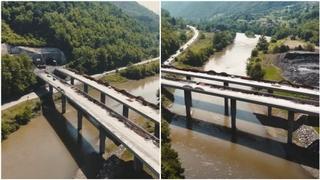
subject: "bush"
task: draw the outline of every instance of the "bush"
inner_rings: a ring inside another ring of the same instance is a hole
[[[273,53],[283,53],[289,51],[290,47],[289,49],[289,46],[281,44],[280,46],[276,45],[273,47],[272,52]]]
[[[260,80],[263,79],[265,72],[263,71],[260,63],[254,63],[252,67],[249,68],[249,70],[248,75],[252,78],[256,80]]]
[[[308,51],[314,51],[315,50],[315,46],[313,44],[309,43],[307,43],[304,47],[305,50]]]
[[[256,48],[254,49],[253,49],[251,53],[251,57],[257,57],[259,52],[258,51]]]
[[[23,112],[19,114],[18,113],[15,117],[16,122],[20,125],[24,125],[28,123],[32,117],[33,116],[33,112],[31,108],[28,106],[26,106]]]

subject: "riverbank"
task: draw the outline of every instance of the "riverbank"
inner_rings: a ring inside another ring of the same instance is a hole
[[[175,57],[177,59],[173,65],[179,68],[189,68],[200,67],[204,65],[210,58],[211,56],[217,52],[221,51],[233,42],[236,35],[236,33],[228,31],[224,31],[220,32],[214,32],[216,33],[208,32],[200,32],[199,38],[185,51],[183,51],[179,57]]]
[[[114,83],[124,83],[128,81],[129,80],[137,80],[152,76],[156,75],[154,74],[159,74],[160,69],[159,65],[159,61],[152,61],[154,62],[149,62],[145,64],[139,65],[130,65],[126,67],[128,68],[121,70],[113,72],[115,73],[110,73],[100,78],[104,82],[116,84]]]
[[[40,101],[37,99],[32,99],[34,100],[29,100],[27,101],[12,107],[1,111],[1,130],[2,140],[7,139],[10,134],[16,131],[21,127],[19,126],[27,125],[31,119],[37,117],[35,116],[39,115],[41,109],[40,105]]]

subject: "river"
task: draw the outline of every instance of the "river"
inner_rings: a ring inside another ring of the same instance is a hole
[[[42,178],[77,178],[86,176],[94,178],[98,171],[98,167],[101,163],[101,158],[97,153],[99,148],[98,133],[97,129],[87,120],[83,120],[82,138],[78,138],[76,129],[77,125],[77,114],[75,109],[67,103],[67,112],[62,116],[57,112],[61,110],[61,102],[55,102],[56,110],[52,109],[48,109],[38,116],[32,119],[28,125],[23,126],[17,131],[9,135],[8,139],[2,142],[2,178],[29,178],[33,179]],[[115,86],[125,89],[134,95],[143,97],[151,102],[156,103],[156,95],[159,85],[159,76],[153,76],[141,80],[133,81],[129,81]],[[98,98],[99,94],[90,89],[89,93],[94,95]],[[112,105],[119,110],[120,106],[113,102]],[[110,151],[108,148],[108,139],[107,141],[106,152]],[[112,102],[108,97],[105,102]]]
[[[224,99],[195,93],[192,93],[193,102],[192,113],[193,120],[192,127],[187,128],[184,116],[185,112],[183,91],[175,89],[174,94],[175,101],[169,109],[178,114],[172,121],[170,125],[172,142],[173,147],[178,153],[184,169],[186,178],[312,178],[300,165],[284,159],[285,152],[281,142],[286,142],[286,137],[283,135],[284,131],[276,128],[264,128],[253,112],[266,113],[266,107],[251,104],[247,103],[237,102],[237,127],[238,131],[235,137],[231,135],[230,129],[226,128],[231,126],[230,117],[224,116]],[[250,57],[252,49],[256,46],[259,36],[255,38],[249,38],[241,33],[237,33],[234,43],[225,48],[222,52],[217,53],[211,57],[207,63],[203,66],[203,70],[214,70],[218,72],[225,72],[238,75],[246,76],[246,61]]]

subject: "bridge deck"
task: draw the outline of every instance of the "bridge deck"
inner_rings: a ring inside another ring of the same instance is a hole
[[[66,69],[62,68],[57,68],[57,70],[67,75],[84,83],[85,83],[101,92],[105,93],[107,95],[117,101],[127,106],[131,109],[139,113],[153,121],[157,123],[160,123],[159,116],[159,114],[157,110],[151,107],[143,105],[142,103],[135,99],[132,99],[121,93],[117,91],[111,87],[107,87],[98,83],[98,82],[94,81],[75,73]]]
[[[180,81],[176,81],[165,79],[163,78],[161,81],[161,85],[164,86],[180,89],[189,90],[195,92],[206,94],[219,96],[224,97],[233,98],[237,100],[248,102],[276,107],[289,110],[293,110],[297,112],[305,113],[309,114],[318,115],[319,111],[319,107],[317,106],[307,104],[303,104],[295,102],[289,100],[281,99],[273,97],[261,96],[253,94],[238,92],[230,90],[219,88],[213,88],[208,86],[200,85],[197,84],[193,82]]]
[[[307,95],[318,96],[320,95],[319,91],[311,89],[299,87],[295,87],[287,85],[285,85],[277,83],[271,83],[253,80],[245,79],[237,77],[214,75],[198,72],[187,71],[175,69],[165,68],[161,68],[161,72],[165,73],[169,73],[186,76],[205,79],[218,81],[225,82],[242,85],[256,87],[270,89],[274,90],[278,90],[295,93],[299,93]]]
[[[47,74],[38,72],[37,75],[39,77],[67,96],[68,100],[72,101],[75,103],[83,110],[92,117],[106,130],[110,133],[117,139],[125,146],[129,149],[140,159],[153,169],[154,172],[160,174],[160,168],[159,155],[160,151],[159,147],[154,144],[151,140],[147,140],[136,133],[115,117],[111,115],[109,111],[92,102],[80,94],[75,91],[71,86],[65,84],[58,80],[53,80],[52,76],[48,77]]]

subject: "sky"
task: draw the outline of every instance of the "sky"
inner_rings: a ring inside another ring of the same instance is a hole
[[[160,2],[158,1],[137,1],[137,2],[145,7],[159,15],[159,10]]]

